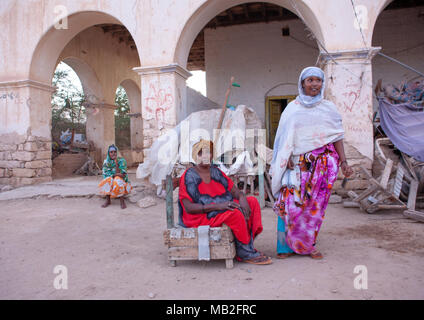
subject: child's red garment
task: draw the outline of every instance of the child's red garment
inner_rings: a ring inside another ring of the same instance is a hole
[[[183,222],[186,227],[197,227],[203,225],[208,225],[212,227],[220,227],[224,223],[229,226],[238,240],[244,244],[248,244],[250,240],[250,234],[252,234],[254,238],[263,231],[261,220],[261,213],[259,203],[255,197],[247,197],[247,199],[251,212],[247,225],[243,213],[238,209],[226,211],[218,214],[209,220],[206,213],[192,214],[187,213],[184,207],[182,200],[187,199],[191,202],[195,203],[187,190],[185,178],[188,170],[196,170],[192,167],[184,172],[180,179],[179,200],[183,211],[182,218]],[[217,168],[210,168],[214,170],[219,170],[222,175],[227,181],[228,186],[226,190],[224,185],[212,179],[208,184],[202,181],[198,186],[198,190],[201,195],[207,195],[214,197],[221,195],[232,189],[234,185],[233,181]],[[235,199],[233,201],[238,203],[239,201]],[[198,174],[192,171],[191,174]]]

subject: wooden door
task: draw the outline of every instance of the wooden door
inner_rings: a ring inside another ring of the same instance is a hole
[[[279,121],[282,113],[288,104],[290,102],[296,98],[296,96],[292,95],[290,96],[284,96],[268,97],[266,105],[266,121],[267,141],[267,145],[269,148],[273,148],[276,134],[278,127]]]

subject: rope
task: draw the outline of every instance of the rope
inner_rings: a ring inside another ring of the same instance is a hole
[[[358,25],[362,38],[364,45],[365,48],[367,48],[367,43],[366,45],[365,37],[362,30],[362,27],[357,14],[353,0],[351,0],[352,7],[357,21]]]
[[[399,61],[400,60],[395,59],[384,54],[380,52],[377,54],[391,61],[399,64],[407,69],[408,69],[418,74],[423,77],[424,77],[424,73],[423,73],[408,65]]]

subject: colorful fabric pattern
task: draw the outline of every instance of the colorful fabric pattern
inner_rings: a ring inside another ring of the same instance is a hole
[[[383,89],[383,94],[394,104],[408,103],[413,104],[424,104],[424,81],[411,81],[406,83],[402,83],[398,86],[390,84],[391,85],[386,85]]]
[[[279,221],[278,232],[277,249],[278,253],[282,253],[293,252],[304,255],[309,254],[313,251],[315,242],[323,221],[333,185],[337,178],[339,158],[333,144],[329,144],[302,155],[301,155],[297,164],[300,170],[301,182],[300,187],[288,186],[282,187],[279,193],[278,198],[274,205],[274,211],[283,221]],[[312,154],[315,159],[310,161]]]
[[[113,145],[111,145],[108,149],[107,157],[104,161],[102,169],[103,178],[112,177],[116,174],[116,165],[115,161],[111,160],[109,155],[109,151],[111,148],[115,148],[118,153],[118,149]],[[127,172],[127,164],[125,159],[123,158],[118,156],[118,166],[121,173],[124,174],[124,181],[128,183],[129,182]]]
[[[128,194],[131,192],[132,188],[131,184],[129,182],[125,182],[123,178],[116,176],[118,177],[112,178],[114,177],[108,177],[102,180],[98,186],[100,189],[100,194],[104,196],[109,196],[112,198],[118,198]]]
[[[186,182],[191,179],[186,179],[186,175],[191,173],[193,174],[197,171],[193,168],[186,170],[181,177],[180,181],[179,196],[179,205],[182,211],[182,218],[184,226],[191,228],[196,228],[202,225],[209,225],[212,227],[221,227],[224,223],[229,226],[237,240],[247,245],[251,239],[251,235],[255,237],[262,232],[263,228],[261,220],[261,212],[259,203],[255,197],[247,197],[247,201],[251,210],[251,214],[247,224],[243,213],[237,209],[233,210],[221,211],[209,219],[207,213],[190,214],[184,209],[183,199],[187,199],[191,202],[196,203],[220,203],[220,197],[219,196],[230,192],[234,185],[233,181],[227,176],[220,169],[211,167],[211,170],[219,170],[221,175],[226,181],[223,183],[213,179],[214,174],[211,173],[211,179],[210,183],[206,183],[201,180],[196,186],[199,196],[195,195],[187,189]],[[213,199],[213,202],[204,202],[204,198]],[[239,203],[237,199],[233,199],[232,201]]]

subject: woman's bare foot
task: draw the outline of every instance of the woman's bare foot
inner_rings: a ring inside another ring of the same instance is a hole
[[[105,208],[111,204],[111,200],[109,195],[108,197],[107,195],[105,203],[100,207]]]
[[[314,259],[323,259],[323,256],[321,252],[316,249],[315,249],[310,253],[310,257]]]
[[[126,203],[125,205],[125,201],[123,197],[121,197],[120,200],[121,209],[123,209],[127,208]]]

